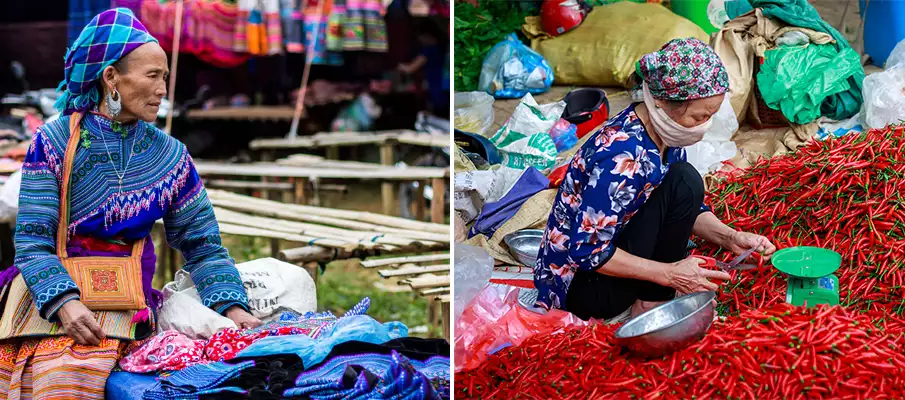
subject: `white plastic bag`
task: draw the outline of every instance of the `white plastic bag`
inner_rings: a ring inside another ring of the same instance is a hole
[[[905,62],[894,66],[884,71],[874,73],[864,78],[863,85],[863,92],[864,102],[862,110],[864,124],[871,128],[882,128],[890,124],[896,124],[905,119]]]
[[[563,101],[542,105],[538,104],[532,95],[527,94],[516,107],[511,116],[500,130],[489,139],[500,151],[502,158],[501,164],[505,167],[521,170],[533,166],[542,172],[553,167],[558,153],[553,139],[548,132],[561,117],[567,104]]]
[[[456,129],[466,132],[482,135],[492,126],[494,121],[493,96],[483,92],[463,92],[461,93],[455,93],[454,102],[455,106],[454,115],[454,125]]]
[[[898,43],[889,56],[886,61],[885,66],[886,69],[889,69],[895,66],[905,66],[905,40],[903,40]]]
[[[454,321],[458,321],[465,308],[489,283],[493,270],[494,259],[486,251],[481,248],[457,242],[456,247],[454,265],[454,279],[456,283],[454,297]]]
[[[730,20],[727,14],[725,6],[725,0],[710,0],[707,10],[707,15],[709,20],[714,27],[718,28],[722,28],[723,25]]]
[[[14,223],[17,217],[19,192],[21,181],[21,171],[15,171],[8,179],[0,190],[0,222]]]
[[[173,281],[166,284],[163,289],[164,301],[157,315],[160,331],[175,330],[192,339],[208,339],[220,330],[230,328],[238,328],[234,322],[202,304],[201,299],[187,271],[181,270],[176,273]]]
[[[315,285],[312,278],[303,268],[271,258],[265,258],[236,265],[249,297],[249,307],[252,315],[265,321],[275,316],[280,309],[288,309],[301,313],[316,311],[317,306]],[[174,329],[193,339],[207,339],[223,328],[236,328],[233,321],[204,306],[188,272],[180,269],[172,281],[163,287],[164,302],[158,314],[158,321],[162,330]]]
[[[712,126],[701,141],[686,148],[687,160],[702,176],[719,168],[722,162],[730,159],[736,155],[737,149],[735,143],[731,141],[732,135],[738,130],[739,126],[728,96],[726,96],[719,110],[713,117],[714,121]]]

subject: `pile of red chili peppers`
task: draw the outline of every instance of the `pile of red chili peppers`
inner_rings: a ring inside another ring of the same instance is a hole
[[[875,311],[864,313],[826,306],[808,309],[778,304],[763,310],[749,310],[715,323],[703,340],[685,349],[658,359],[644,360],[621,353],[620,347],[613,344],[614,327],[595,325],[551,336],[538,335],[516,347],[500,350],[478,369],[455,374],[455,398],[532,398],[536,399],[661,398],[705,399],[710,398],[835,398],[840,399],[905,398],[905,320]]]
[[[766,235],[779,249],[794,246],[816,246],[834,250],[842,255],[842,265],[838,271],[841,303],[849,309],[874,310],[901,315],[905,310],[905,187],[905,126],[888,128],[826,141],[813,142],[792,154],[764,160],[749,168],[729,173],[707,197],[717,217],[736,229]],[[761,308],[785,301],[786,278],[768,264],[756,270],[735,273],[733,280],[724,284],[719,297],[721,315],[733,314],[748,308]],[[702,252],[722,258],[730,257],[706,243]]]

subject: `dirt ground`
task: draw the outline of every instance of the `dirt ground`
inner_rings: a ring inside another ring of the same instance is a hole
[[[820,14],[822,18],[842,33],[849,41],[856,50],[863,48],[857,31],[860,23],[858,0],[811,0],[810,2]],[[494,102],[495,117],[494,124],[487,132],[491,134],[497,131],[502,126],[518,104],[520,100],[498,100]],[[616,114],[631,103],[631,97],[628,91],[622,88],[603,88],[607,93],[610,104],[610,115]],[[548,92],[534,96],[540,105],[560,100],[575,87],[555,86]],[[868,74],[882,70],[869,64],[865,69]],[[751,128],[743,126],[740,130],[756,135],[757,131],[752,132]],[[849,6],[848,13],[844,21],[841,20],[848,2]]]

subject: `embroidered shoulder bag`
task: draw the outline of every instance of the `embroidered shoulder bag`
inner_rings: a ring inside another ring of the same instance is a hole
[[[66,247],[68,237],[69,201],[72,167],[78,146],[81,114],[75,112],[70,119],[70,135],[63,162],[60,202],[60,211],[59,226],[57,231],[56,250],[62,264],[81,291],[80,301],[92,311],[141,310],[147,307],[142,289],[141,262],[145,239],[134,242],[130,257],[104,257],[100,256],[82,257],[68,257]]]

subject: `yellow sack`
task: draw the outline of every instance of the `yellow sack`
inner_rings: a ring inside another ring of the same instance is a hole
[[[688,20],[675,14],[660,4],[646,3],[620,2],[594,8],[579,27],[556,38],[546,35],[540,27],[540,17],[528,17],[522,31],[531,39],[531,47],[542,54],[554,71],[554,85],[611,86],[631,87],[631,76],[635,70],[635,63],[644,55],[659,49],[671,39],[693,37],[708,43],[709,37],[700,27]]]

